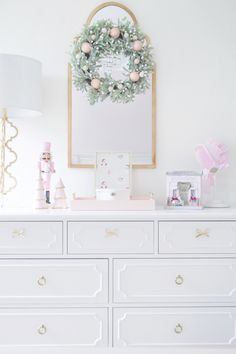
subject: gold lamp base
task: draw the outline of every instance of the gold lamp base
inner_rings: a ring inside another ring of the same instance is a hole
[[[16,126],[11,123],[8,118],[6,109],[4,109],[2,118],[0,120],[1,145],[0,160],[0,194],[2,202],[3,207],[3,200],[4,196],[16,187],[17,183],[17,179],[13,176],[9,170],[12,165],[17,161],[17,155],[15,151],[11,148],[10,144],[12,140],[16,138],[18,134],[18,130]]]

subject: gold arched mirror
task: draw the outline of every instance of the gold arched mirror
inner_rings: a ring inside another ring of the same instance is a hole
[[[131,152],[132,157],[133,168],[156,168],[156,74],[155,69],[150,78],[150,87],[142,94],[137,95],[133,101],[125,104],[119,103],[114,103],[108,100],[90,106],[85,93],[76,90],[72,82],[71,68],[69,64],[68,80],[69,116],[69,137],[68,141],[69,145],[68,154],[69,167],[76,168],[93,168],[95,165],[96,153],[100,151],[124,151]],[[120,3],[112,2],[102,4],[94,9],[87,19],[88,25],[102,19],[110,19],[115,23],[120,19],[129,18],[127,19],[137,24],[137,19],[130,9]],[[120,70],[124,67],[122,60],[114,64],[117,75],[117,66]]]

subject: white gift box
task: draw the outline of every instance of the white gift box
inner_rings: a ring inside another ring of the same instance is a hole
[[[128,189],[124,189],[119,190],[113,189],[97,189],[96,192],[96,199],[99,200],[129,200],[130,198],[130,190]]]
[[[131,191],[131,158],[129,153],[125,152],[101,152],[97,153],[96,160],[96,196],[97,200],[126,200],[130,199]]]

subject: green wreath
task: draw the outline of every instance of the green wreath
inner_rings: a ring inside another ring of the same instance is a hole
[[[81,34],[75,37],[71,56],[72,76],[75,89],[87,92],[88,99],[91,105],[99,101],[102,101],[109,97],[113,102],[126,103],[134,100],[135,96],[138,94],[144,93],[150,84],[150,76],[154,66],[152,53],[152,49],[145,35],[138,27],[126,19],[120,20],[116,25],[110,20],[100,20],[90,26],[85,26]],[[124,79],[120,80],[114,80],[111,75],[106,73],[102,77],[99,71],[101,65],[98,61],[109,56],[118,56],[123,54],[128,60],[128,66],[123,68]]]

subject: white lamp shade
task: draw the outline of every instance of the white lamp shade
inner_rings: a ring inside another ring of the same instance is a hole
[[[41,63],[34,59],[18,55],[4,54],[0,54],[0,109],[6,109],[8,117],[17,117],[36,116],[41,114],[42,98],[42,85],[41,87],[42,76]]]

